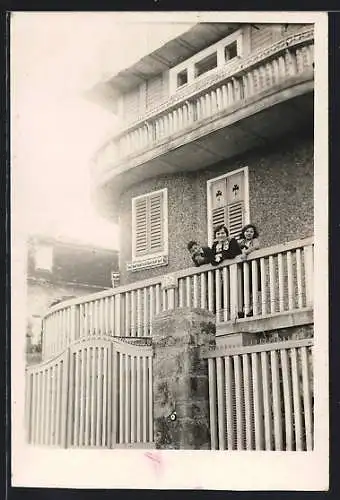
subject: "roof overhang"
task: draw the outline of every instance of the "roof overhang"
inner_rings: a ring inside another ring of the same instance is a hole
[[[201,50],[234,32],[240,27],[240,23],[198,23],[188,30],[179,35],[152,52],[148,54],[129,67],[118,72],[108,79],[104,81],[99,82],[86,93],[86,97],[92,101],[95,102],[116,113],[117,111],[117,100],[121,94],[127,92],[135,87],[157,75],[173,67],[192,56]]]

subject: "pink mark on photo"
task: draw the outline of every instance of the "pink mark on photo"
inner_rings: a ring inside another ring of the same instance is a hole
[[[161,471],[162,473],[162,468],[163,464],[161,454],[158,452],[147,452],[143,455],[145,455],[145,457],[151,460],[155,471],[156,475],[160,475]]]

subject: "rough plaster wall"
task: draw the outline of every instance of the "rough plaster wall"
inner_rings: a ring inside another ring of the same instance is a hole
[[[186,249],[186,243],[191,239],[197,239],[203,243],[207,241],[207,203],[206,184],[207,180],[244,166],[249,167],[249,183],[250,215],[252,222],[259,226],[261,246],[268,246],[295,239],[307,237],[313,234],[313,138],[304,137],[297,140],[282,139],[282,143],[274,148],[255,151],[237,159],[220,163],[208,169],[190,174],[178,174],[160,177],[142,182],[126,191],[121,197],[120,210],[121,232],[124,236],[121,240],[120,268],[122,284],[144,279],[191,266],[191,260]],[[169,265],[149,270],[134,272],[126,272],[126,262],[131,260],[131,198],[164,187],[168,187]]]

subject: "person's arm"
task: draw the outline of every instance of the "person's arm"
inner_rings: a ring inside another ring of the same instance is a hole
[[[260,247],[259,242],[257,238],[254,238],[252,244],[249,248],[245,249],[244,248],[244,253],[247,255],[254,251],[259,249]]]
[[[246,248],[246,247],[242,249],[242,254],[241,259],[244,260],[246,259],[249,254],[255,250],[259,249],[260,247],[258,239],[253,239],[253,241],[252,245],[248,248]]]
[[[216,248],[217,244],[215,241],[212,246],[211,253],[211,264],[214,266],[216,266],[222,262],[222,258],[220,261],[216,261]]]

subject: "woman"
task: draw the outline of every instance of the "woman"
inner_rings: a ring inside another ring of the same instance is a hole
[[[242,252],[238,243],[235,238],[230,238],[229,233],[227,227],[223,224],[219,224],[214,230],[214,241],[212,247],[212,264],[216,266],[225,260],[230,259],[234,259],[236,256],[241,254]]]

